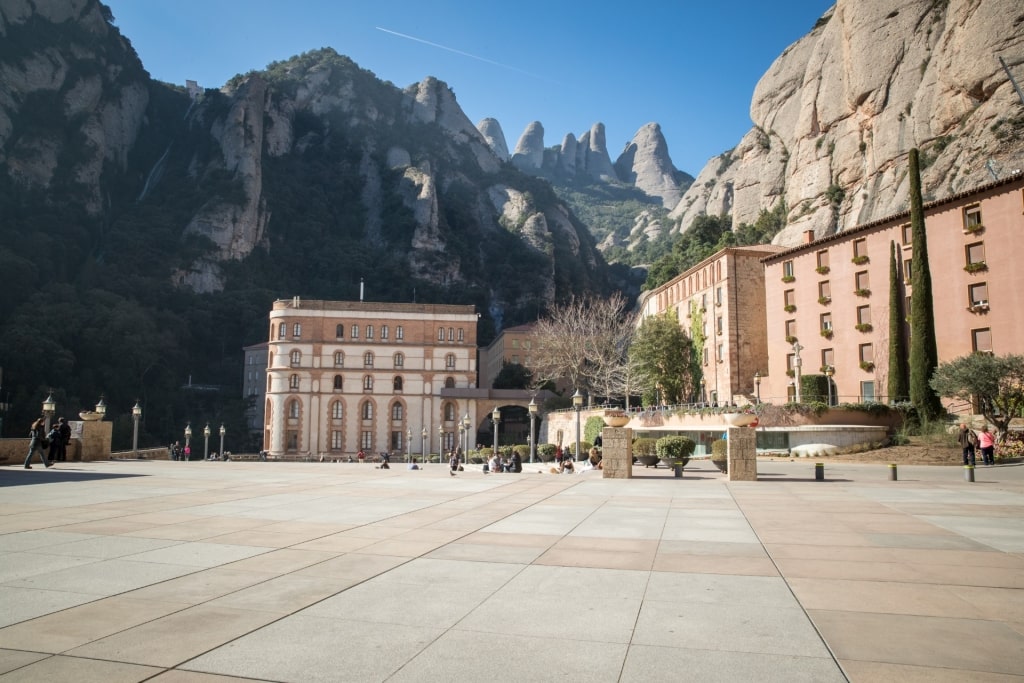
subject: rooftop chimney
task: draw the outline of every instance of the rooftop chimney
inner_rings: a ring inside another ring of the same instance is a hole
[[[804,244],[808,244],[814,241],[815,237],[814,230],[804,230]]]

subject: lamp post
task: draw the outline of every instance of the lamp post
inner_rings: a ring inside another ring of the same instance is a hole
[[[224,440],[226,432],[225,425],[224,427],[223,422],[219,429],[220,443],[220,449],[219,453],[222,460],[224,459]]]
[[[700,399],[701,404],[706,404],[706,380],[703,376],[700,381],[701,392]]]
[[[827,404],[830,408],[832,405],[832,378],[834,374],[834,368],[830,365],[826,367],[824,373],[826,377],[826,381],[828,390],[828,402]]]
[[[581,439],[580,418],[580,413],[583,403],[583,397],[578,388],[572,397],[573,408],[576,414],[576,438],[574,459],[579,459],[580,457]]]
[[[444,429],[443,425],[439,425],[438,429],[439,445],[439,463],[443,462],[443,447]]]
[[[795,373],[795,403],[801,403],[801,370],[802,360],[800,356],[800,351],[804,348],[798,342],[794,342],[793,347],[794,357],[793,361]]]
[[[498,406],[495,406],[491,414],[493,427],[493,453],[497,458],[498,452],[499,442],[498,425],[501,418],[501,414]]]
[[[204,440],[204,460],[208,460],[208,443],[211,432],[208,422],[203,430]]]
[[[528,407],[530,422],[530,434],[529,438],[530,452],[530,463],[535,462],[536,448],[535,442],[536,438],[535,424],[538,411],[538,407],[534,399],[532,397]]]
[[[406,456],[406,462],[412,462],[412,456],[411,447],[412,433],[411,428],[407,428],[406,433],[406,442],[405,446]]]
[[[102,394],[99,400],[95,407],[95,411],[99,414],[100,418],[98,419],[102,420],[104,419],[107,408],[103,398]]]
[[[421,464],[425,464],[425,457],[426,445],[428,434],[427,428],[424,426],[421,432]]]
[[[460,421],[457,421],[459,435],[458,448],[461,452],[465,439],[465,429]]]
[[[758,369],[754,374],[755,394],[757,403],[760,403],[760,386],[762,377]]]
[[[465,434],[464,459],[468,462],[469,445],[470,437],[470,431],[472,426],[472,422],[467,412],[463,418],[462,423]]]
[[[184,431],[185,441],[185,449],[190,449],[190,442],[192,435],[192,430],[190,424],[188,422]],[[183,457],[183,460],[188,460],[188,457]]]
[[[48,394],[47,398],[43,401],[42,408],[45,419],[45,430],[47,434],[50,432],[52,418],[55,413],[55,402],[52,396],[52,389]]]
[[[139,424],[142,413],[142,409],[138,400],[137,400],[131,411],[133,422],[133,454],[135,458],[138,458],[138,436]]]

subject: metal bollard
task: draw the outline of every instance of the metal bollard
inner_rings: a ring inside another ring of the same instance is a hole
[[[815,481],[824,481],[824,463],[815,463]]]
[[[975,467],[972,465],[964,465],[964,475],[965,481],[970,482],[975,482]]]
[[[897,481],[898,477],[897,472],[897,465],[894,463],[889,464],[889,475],[888,477],[889,481]]]

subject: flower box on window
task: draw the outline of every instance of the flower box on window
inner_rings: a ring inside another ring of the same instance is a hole
[[[869,361],[860,361],[860,367],[861,369],[868,372],[873,371],[875,366],[873,362]]]
[[[792,313],[796,311],[796,306],[792,304],[788,304],[784,306],[784,311],[788,313]]]
[[[869,257],[866,255],[859,255],[861,256],[856,256],[851,259],[851,262],[856,265],[862,265],[869,262]]]
[[[984,225],[980,223],[966,226],[963,230],[964,234],[974,235],[978,234],[984,230]]]
[[[832,339],[834,334],[832,328],[826,329],[821,329],[820,333],[822,337],[828,339]]]
[[[823,296],[818,298],[818,303],[822,305],[829,305],[831,302],[831,298],[826,296]]]
[[[791,275],[786,275],[782,276],[781,281],[785,283],[790,283],[795,281],[795,276]]]
[[[862,297],[867,297],[871,295],[871,290],[866,288],[858,288],[860,289],[855,289],[853,293],[857,296]]]
[[[855,329],[860,332],[869,332],[873,330],[873,327],[871,323],[858,323],[855,325]]]
[[[790,377],[794,377],[795,376],[795,372],[793,369],[789,369],[786,371],[786,375]]]
[[[787,343],[792,344],[797,342],[797,337],[792,335],[786,335],[785,339]]]
[[[827,266],[820,266],[815,269],[818,274],[824,275],[829,273],[830,271],[830,267],[826,265]]]
[[[968,263],[964,268],[965,271],[972,274],[982,271],[987,270],[987,263],[983,261]]]

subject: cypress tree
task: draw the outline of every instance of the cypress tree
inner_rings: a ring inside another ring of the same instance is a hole
[[[929,382],[938,362],[931,285],[922,197],[918,150],[914,147],[909,153],[910,208],[913,250],[912,272],[911,329],[909,363],[910,399],[923,419],[935,419],[942,413],[942,407],[938,396],[931,387]]]
[[[887,393],[890,401],[905,401],[909,398],[908,381],[907,352],[904,337],[904,325],[903,298],[900,285],[898,249],[896,243],[892,240],[890,258],[889,291],[889,357]]]

